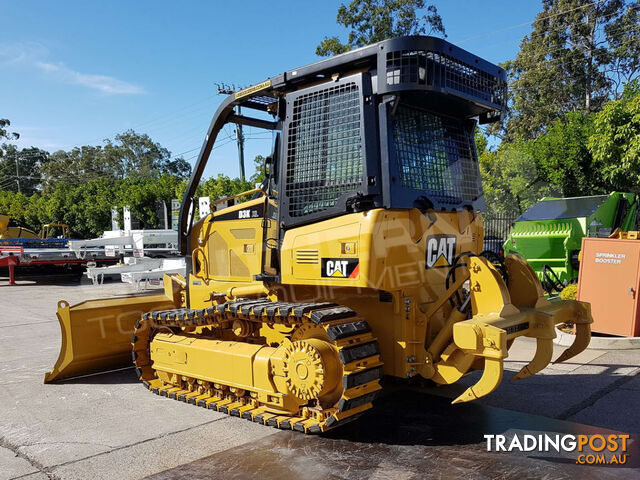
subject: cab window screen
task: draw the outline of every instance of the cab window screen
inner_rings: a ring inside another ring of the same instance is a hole
[[[347,83],[300,96],[294,101],[293,116],[288,133],[286,183],[286,194],[289,200],[289,216],[297,217],[322,211],[335,206],[339,198],[346,193],[353,191],[362,183],[363,173],[363,163],[360,136],[361,121],[359,88],[355,83]]]
[[[477,160],[472,137],[472,129],[455,120],[411,107],[400,105],[392,119],[392,135],[395,160],[402,187],[420,191],[434,203],[459,204],[476,200],[481,193]]]

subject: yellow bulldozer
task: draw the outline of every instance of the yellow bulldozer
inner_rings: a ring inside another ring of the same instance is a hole
[[[474,142],[475,125],[499,120],[507,104],[504,70],[443,40],[414,35],[387,40],[283,73],[228,96],[214,115],[180,208],[179,245],[187,260],[187,275],[166,275],[163,293],[88,301],[72,306],[62,300],[57,307],[63,337],[60,357],[45,382],[133,364],[143,385],[153,393],[264,424],[309,433],[322,432],[356,419],[371,408],[384,376],[430,379],[437,384],[451,384],[475,370],[483,370],[478,382],[453,401],[467,402],[491,393],[501,382],[509,347],[517,336],[537,339],[537,353],[514,378],[525,378],[543,369],[551,360],[556,323],[575,324],[576,340],[556,361],[565,361],[588,347],[592,319],[588,303],[546,300],[537,275],[521,256],[509,255],[500,266],[482,257],[484,202]],[[236,197],[238,201],[195,222],[195,193],[219,132],[229,123],[273,131],[273,149],[266,162],[266,179],[259,187]]]
[[[0,240],[23,238],[30,239],[64,238],[70,238],[69,229],[68,225],[61,223],[52,223],[43,225],[39,235],[32,230],[26,227],[18,225],[12,225],[15,221],[10,218],[9,216],[0,214]]]
[[[38,235],[27,227],[12,225],[13,222],[9,216],[0,214],[0,239],[17,238],[38,238]]]

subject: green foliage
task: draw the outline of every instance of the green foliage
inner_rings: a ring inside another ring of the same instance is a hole
[[[487,138],[484,134],[480,129],[476,127],[474,134],[474,140],[476,151],[478,156],[482,155],[484,152],[488,150],[488,142]]]
[[[575,111],[553,121],[547,126],[546,131],[534,139],[503,142],[495,152],[486,150],[486,140],[476,134],[476,141],[488,208],[489,212],[520,214],[539,199],[546,196],[574,197],[608,193],[615,190],[625,190],[620,183],[604,177],[593,156],[589,146],[590,139],[597,134],[596,115],[580,111]]]
[[[30,195],[36,192],[41,182],[41,170],[49,160],[49,153],[34,147],[19,150],[15,145],[9,144],[2,144],[0,147],[0,189],[23,193]]]
[[[184,190],[184,180],[164,174],[157,179],[132,179],[120,180],[105,178],[93,180],[80,185],[70,185],[60,181],[52,191],[45,193],[36,193],[29,196],[19,193],[0,191],[0,211],[25,224],[37,232],[44,223],[59,222],[68,224],[74,237],[79,238],[94,237],[111,228],[111,207],[130,206],[133,216],[140,220],[143,227],[154,227],[158,225],[155,209],[156,201],[165,201],[169,206],[171,199],[181,195]]]
[[[122,207],[129,206],[133,216],[139,220],[142,228],[158,228],[159,222],[156,212],[156,202],[164,201],[169,208],[173,198],[181,199],[186,188],[186,179],[162,173],[158,178],[130,178],[122,179],[102,178],[89,181],[80,185],[71,185],[61,181],[49,192],[28,195],[7,191],[0,191],[0,211],[38,232],[44,223],[59,222],[68,224],[75,238],[87,238],[99,236],[103,231],[111,229],[111,208],[117,207],[121,212]],[[197,196],[210,196],[212,200],[237,194],[252,188],[253,184],[221,175],[204,181],[198,188]]]
[[[253,189],[253,183],[246,181],[242,181],[238,178],[231,179],[230,177],[219,173],[217,177],[212,177],[201,183],[196,191],[196,196],[209,196],[212,201],[225,197],[234,195]]]
[[[36,148],[19,150],[15,145],[6,144],[0,145],[0,212],[36,231],[45,223],[59,222],[68,224],[74,237],[79,238],[94,237],[111,228],[111,209],[127,206],[142,228],[157,228],[160,223],[156,210],[157,202],[164,202],[170,209],[171,199],[182,199],[191,170],[190,164],[181,158],[173,159],[169,151],[145,134],[139,134],[131,130],[115,136],[114,140],[107,140],[104,146],[80,146],[67,152],[59,151],[52,154]],[[198,187],[197,196],[209,196],[212,200],[237,194],[254,188],[252,183],[219,175],[204,182]],[[6,132],[9,121],[0,119],[0,135],[7,139],[18,138]],[[258,156],[255,160],[256,166],[264,164],[264,157]],[[17,192],[16,158],[21,192]],[[263,168],[251,180],[258,181],[262,178]]]
[[[640,192],[640,87],[637,81],[629,84],[625,90],[621,99],[607,103],[595,118],[595,130],[588,143],[589,148],[595,160],[597,169],[606,181],[615,186],[617,190],[625,191]]]
[[[540,179],[535,161],[527,151],[526,145],[521,142],[515,143],[504,143],[495,151],[485,149],[479,156],[479,162],[488,216],[496,214],[515,216],[519,215],[531,206],[543,196],[549,195],[553,192],[553,188]]]
[[[19,134],[17,133],[11,133],[7,131],[6,127],[10,126],[10,122],[8,119],[4,119],[0,118],[0,140],[5,139],[10,140],[14,140],[19,138]]]
[[[534,138],[545,131],[553,121],[571,111],[584,110],[588,113],[600,110],[605,102],[616,94],[622,82],[627,81],[638,73],[640,54],[638,45],[640,41],[639,12],[636,3],[626,0],[543,0],[543,10],[533,23],[533,32],[524,38],[516,59],[503,65],[510,75],[510,96],[512,104],[506,127],[507,139],[522,138]]]
[[[105,146],[87,146],[77,147],[67,152],[61,151],[53,153],[50,160],[42,168],[44,190],[48,191],[59,182],[64,182],[71,185],[80,185],[98,178],[123,179],[128,178],[157,178],[163,174],[167,174],[183,177],[190,176],[191,166],[182,158],[172,159],[169,151],[158,143],[154,142],[147,134],[140,134],[130,130],[115,136],[115,140],[107,140]]]
[[[406,35],[441,34],[446,37],[442,19],[434,5],[425,6],[425,0],[353,0],[347,5],[341,4],[338,10],[336,22],[346,28],[350,29],[346,43],[342,43],[338,37],[325,37],[316,49],[316,54],[320,56],[336,55],[360,47],[393,37]]]
[[[254,159],[254,164],[255,172],[250,178],[251,183],[254,184],[261,183],[265,180],[266,176],[266,157],[261,155],[257,155]]]
[[[539,179],[550,185],[554,190],[567,197],[591,195],[598,193],[608,193],[616,188],[603,181],[599,171],[595,168],[592,156],[587,145],[589,138],[594,132],[594,116],[582,111],[568,112],[563,118],[555,120],[546,128],[546,132],[533,140],[522,142],[525,151],[531,156],[536,166]]]
[[[570,284],[565,287],[560,293],[560,298],[564,300],[575,300],[577,299],[577,295],[578,285],[574,283],[575,284]]]

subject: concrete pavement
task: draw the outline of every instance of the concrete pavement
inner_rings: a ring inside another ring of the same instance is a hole
[[[45,285],[22,281],[17,286],[0,286],[0,334],[2,338],[2,353],[0,360],[0,480],[16,478],[31,474],[67,479],[136,479],[253,440],[276,433],[272,429],[150,394],[138,382],[132,369],[46,385],[42,384],[43,374],[52,367],[58,355],[60,339],[59,327],[55,315],[57,300],[64,299],[74,303],[88,298],[103,297],[134,292],[129,285],[116,283],[95,287],[91,285],[77,285],[65,278],[59,278],[60,284]]]
[[[29,279],[19,279],[17,286],[10,286],[0,277],[0,335],[1,339],[0,374],[0,479],[136,479],[162,472],[178,472],[175,468],[187,464],[206,465],[206,459],[223,458],[236,447],[246,455],[254,448],[285,444],[295,438],[273,429],[150,394],[138,382],[130,369],[48,385],[42,383],[43,374],[53,366],[59,352],[60,334],[55,314],[57,301],[63,299],[73,303],[83,300],[134,292],[128,284],[112,283],[97,287],[61,277],[38,283]],[[478,407],[502,413],[504,409],[639,434],[640,349],[616,352],[588,350],[567,364],[548,367],[542,374],[515,383],[505,382],[492,395],[481,400]],[[456,416],[456,408],[443,406],[478,377],[475,372],[458,385],[427,389],[428,394],[423,399],[425,409],[442,396],[441,415]],[[534,344],[526,339],[518,339],[507,363],[507,379],[520,369],[533,354]],[[381,441],[373,433],[375,416],[366,423],[356,422],[349,428],[369,432],[372,444]],[[402,449],[400,438],[417,435],[408,423],[405,431],[399,431],[394,449]],[[378,418],[397,408],[385,399],[378,410]],[[325,437],[319,437],[311,443],[329,453]],[[163,478],[177,478],[165,473]],[[235,452],[233,459],[242,460]],[[360,435],[356,441],[365,442]]]
[[[614,351],[588,349],[565,363],[549,366],[534,376],[513,382],[509,381],[533,356],[535,351],[535,340],[521,337],[516,340],[505,363],[505,378],[497,390],[477,402],[481,404],[617,430],[640,435],[640,418],[637,414],[640,409],[640,349]],[[478,380],[480,372],[475,372],[453,385],[429,388],[430,392],[447,397],[453,398]],[[554,359],[565,349],[555,346]]]

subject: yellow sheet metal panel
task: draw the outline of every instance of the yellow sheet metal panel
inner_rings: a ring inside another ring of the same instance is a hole
[[[228,254],[229,248],[227,243],[219,231],[213,231],[209,237],[207,242],[208,246],[208,257],[209,273],[213,278],[228,277],[230,274],[229,262],[230,263]]]
[[[362,287],[366,286],[369,246],[371,239],[371,233],[369,229],[375,226],[375,212],[350,214],[286,231],[281,251],[281,276],[283,284],[295,284]],[[345,244],[350,244],[350,250],[346,249]]]
[[[229,250],[230,264],[230,277],[241,278],[251,280],[252,276],[251,272],[260,272],[256,261],[255,256],[253,251],[249,252],[245,251],[245,245],[243,244],[241,248],[233,248]],[[253,271],[250,267],[254,267]]]
[[[201,282],[213,281],[210,288],[218,292],[215,286],[217,282],[252,282],[254,276],[262,271],[263,218],[265,203],[264,196],[217,211],[194,225],[192,233],[192,253],[195,277]]]
[[[269,358],[277,349],[267,346],[256,344],[208,339],[204,337],[200,338],[193,336],[158,333],[151,343],[151,356],[154,368],[162,371],[184,375],[239,388],[252,390],[256,389],[254,378],[254,360],[257,356]],[[258,373],[268,378],[269,371],[267,367]],[[269,384],[263,380],[259,383],[264,386]]]

